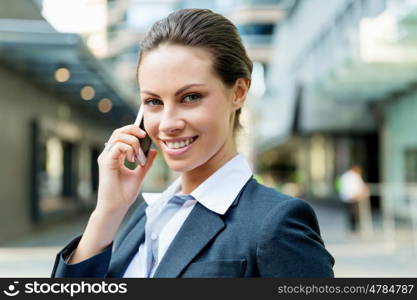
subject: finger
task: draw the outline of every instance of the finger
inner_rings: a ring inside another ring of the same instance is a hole
[[[142,149],[139,147],[137,150],[138,154],[137,155],[137,163],[141,165],[142,166],[144,166],[146,163],[147,158],[144,153]]]
[[[131,124],[114,130],[112,136],[109,138],[116,136],[121,133],[125,133],[129,134],[134,135],[140,138],[144,138],[146,135],[146,131],[133,124]]]
[[[115,144],[117,142],[122,142],[128,144],[132,146],[135,152],[135,154],[138,154],[138,150],[140,146],[139,139],[135,136],[129,134],[121,133],[110,139],[108,143],[111,145]]]
[[[134,162],[135,152],[131,145],[121,142],[116,142],[109,152],[108,159],[111,161],[115,161],[120,162],[123,158],[123,161],[126,157],[129,161]]]

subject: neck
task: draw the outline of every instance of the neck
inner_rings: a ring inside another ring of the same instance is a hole
[[[189,194],[214,173],[237,154],[237,152],[235,144],[231,145],[225,145],[213,156],[205,163],[198,167],[194,169],[187,172],[182,173],[181,177],[182,183],[182,187],[181,194]]]

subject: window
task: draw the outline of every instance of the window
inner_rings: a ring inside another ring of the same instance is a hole
[[[86,142],[76,125],[68,123],[64,124],[54,120],[45,118],[40,121],[34,120],[31,126],[31,157],[32,161],[31,174],[31,203],[32,217],[34,221],[39,221],[57,215],[76,212],[94,205],[96,198],[94,193],[97,189],[98,171],[91,162],[91,158],[96,163],[97,157],[92,158],[94,155],[90,144]]]

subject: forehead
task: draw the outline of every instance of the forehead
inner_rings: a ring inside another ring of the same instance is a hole
[[[174,45],[162,45],[157,48],[143,55],[138,72],[138,78],[140,87],[144,89],[161,88],[161,86],[171,86],[188,84],[191,81],[196,82],[209,83],[215,81],[219,81],[219,79],[214,73],[212,67],[212,55],[205,49],[200,48]]]

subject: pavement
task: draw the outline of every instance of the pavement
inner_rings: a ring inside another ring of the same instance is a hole
[[[395,227],[395,235],[387,240],[386,236],[376,223],[374,233],[369,236],[352,235],[346,229],[345,216],[341,207],[332,207],[318,203],[313,203],[319,222],[323,239],[328,250],[335,258],[334,272],[336,277],[417,277],[417,251],[413,245],[411,226],[407,224]],[[4,244],[0,246],[0,277],[34,277],[38,278],[49,277],[52,269],[56,254],[73,238],[83,232],[88,220],[88,214],[73,220],[41,230],[35,232]]]
[[[63,246],[76,236],[83,232],[88,220],[88,216],[81,216],[76,219],[57,225],[52,226],[46,229],[36,231],[30,234],[9,242],[2,244],[0,248],[0,277],[6,277],[10,278],[17,277],[50,277],[56,254],[61,250]]]
[[[338,207],[331,207],[318,203],[313,203],[312,205],[317,215],[321,231],[322,237],[328,250],[335,258],[334,272],[336,277],[417,277],[417,252],[416,243],[413,243],[413,233],[411,223],[396,221],[394,226],[389,232],[382,230],[381,221],[376,214],[373,215],[373,231],[367,235],[351,234],[347,229],[346,217],[342,206]]]

